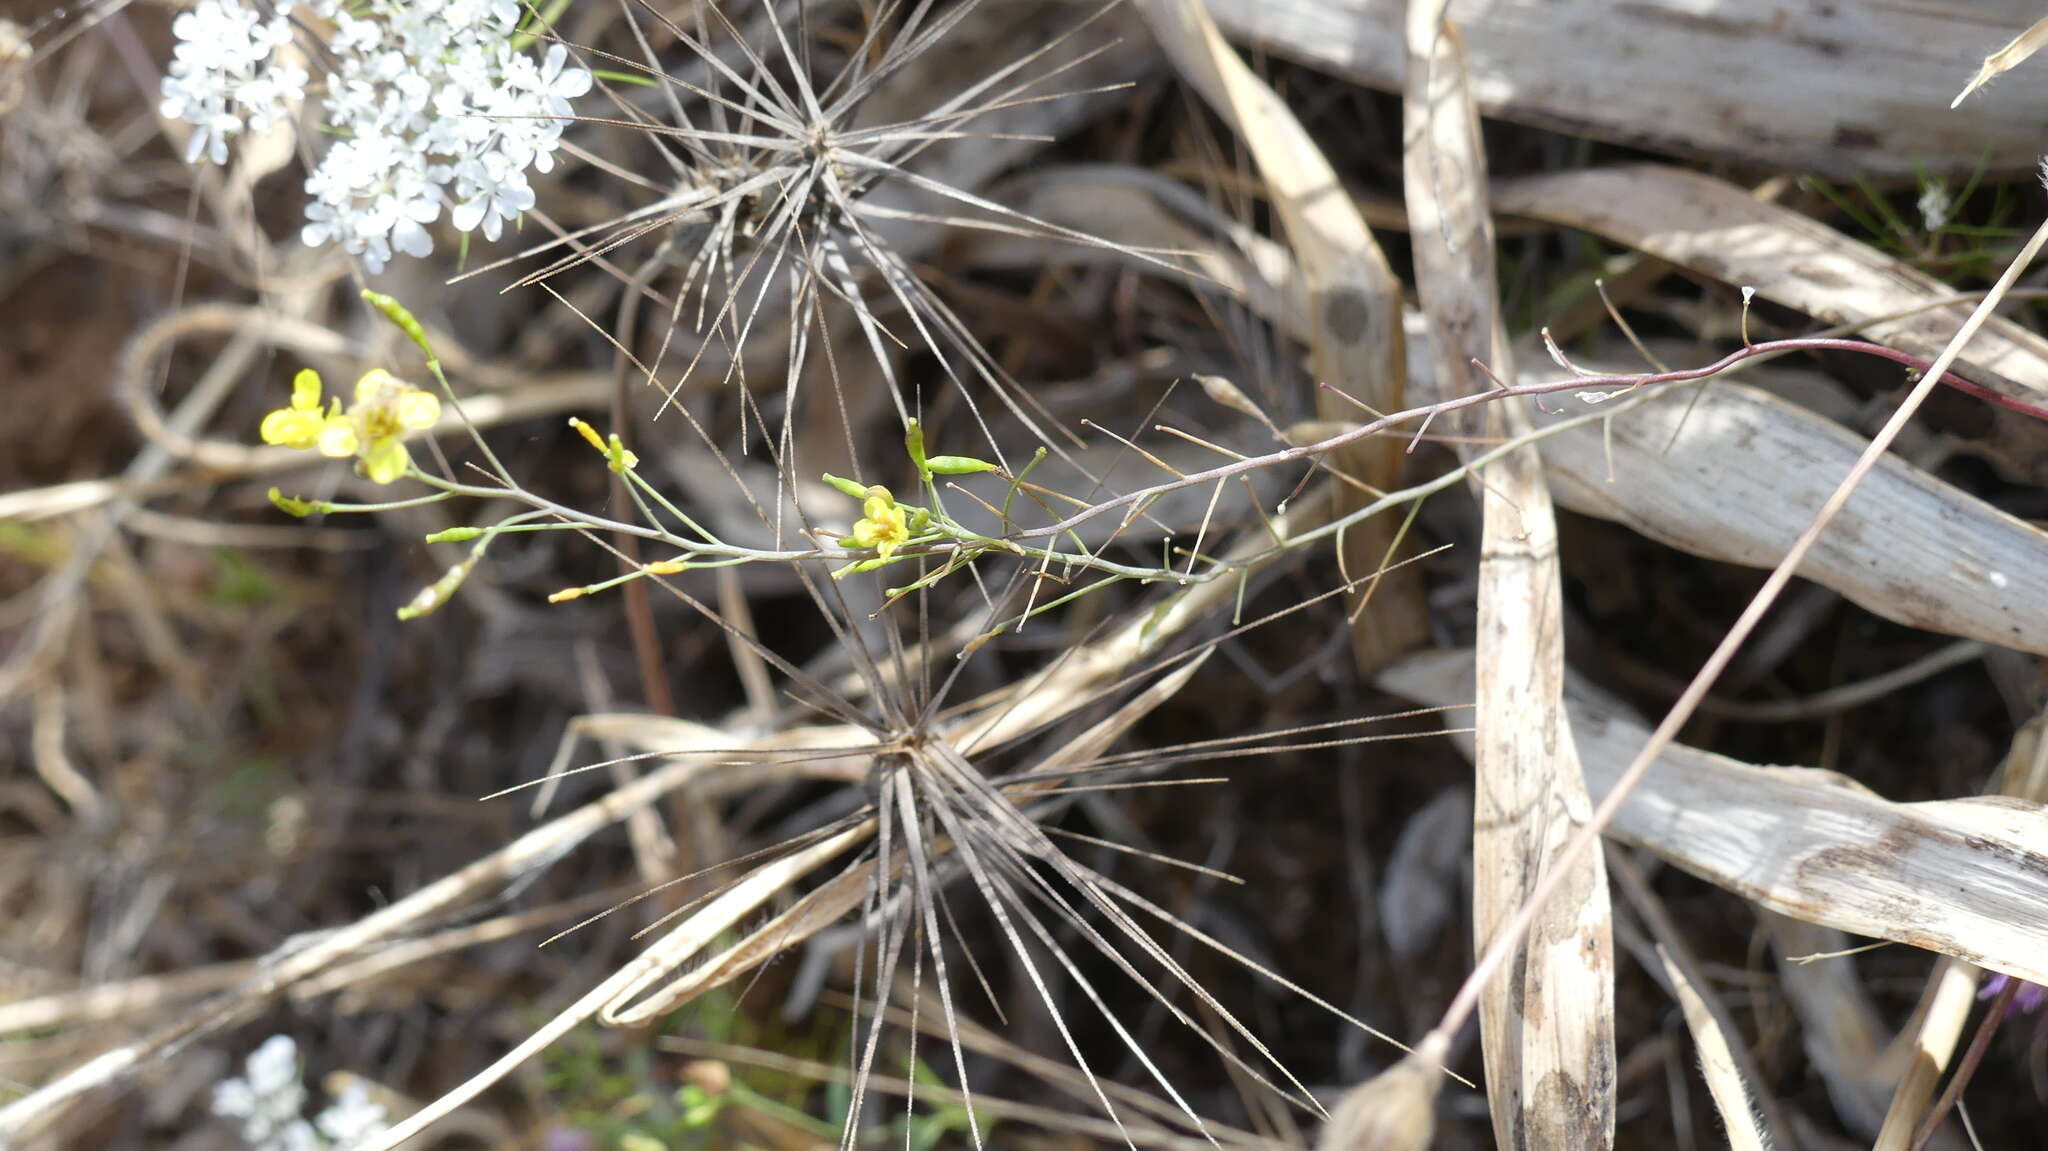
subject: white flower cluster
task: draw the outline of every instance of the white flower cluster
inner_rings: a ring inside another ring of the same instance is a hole
[[[311,0],[314,13],[333,24],[323,130],[335,139],[305,185],[310,198],[302,238],[309,246],[337,242],[374,272],[382,270],[394,251],[424,257],[434,246],[427,228],[447,207],[454,227],[492,239],[536,201],[526,170],[550,171],[572,101],[592,87],[590,72],[567,66],[567,49],[554,43],[539,62],[512,44],[521,11],[519,0],[357,0],[344,8],[338,0]],[[164,112],[197,125],[188,160],[205,153],[224,163],[226,139],[241,130],[263,130],[305,89],[305,73],[279,64],[273,53],[289,37],[289,0],[277,0],[278,14],[265,22],[241,0],[199,0],[199,6],[173,23],[180,44],[164,86]]]
[[[350,1151],[386,1129],[384,1108],[371,1100],[360,1084],[353,1084],[310,1123],[300,1116],[307,1095],[301,1083],[295,1042],[286,1035],[274,1035],[252,1052],[246,1062],[245,1078],[231,1078],[216,1085],[213,1098],[214,1114],[240,1121],[242,1138],[253,1151]]]
[[[302,97],[308,73],[275,60],[276,50],[291,41],[291,26],[282,10],[267,20],[237,0],[199,0],[196,8],[175,18],[172,29],[177,39],[173,59],[162,82],[162,115],[194,125],[184,157],[189,164],[205,154],[217,165],[227,162],[227,141],[242,130],[264,133]]]

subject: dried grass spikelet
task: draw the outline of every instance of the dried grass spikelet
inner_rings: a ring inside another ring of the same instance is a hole
[[[2048,18],[2042,18],[1995,52],[1985,58],[1978,70],[1950,105],[1951,109],[1959,107],[1964,100],[1991,79],[2017,66],[2033,55],[2048,43]]]
[[[1433,1032],[1399,1063],[1348,1091],[1331,1113],[1316,1144],[1316,1151],[1420,1151],[1430,1146],[1434,1133],[1435,1101],[1442,1082],[1448,1039]]]

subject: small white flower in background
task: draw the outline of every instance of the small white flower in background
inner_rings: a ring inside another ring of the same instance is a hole
[[[295,1129],[303,1127],[307,1136],[314,1133],[300,1116],[306,1094],[300,1082],[295,1043],[287,1036],[279,1035],[270,1037],[247,1058],[244,1078],[231,1078],[216,1085],[213,1097],[214,1114],[240,1121],[242,1137],[254,1149],[297,1148],[303,1139]]]
[[[215,1115],[239,1121],[241,1137],[252,1151],[351,1151],[386,1129],[384,1108],[372,1101],[361,1084],[353,1084],[311,1123],[301,1117],[307,1094],[301,1082],[296,1045],[288,1035],[273,1035],[257,1048],[246,1060],[244,1077],[227,1079],[216,1085],[211,1103]]]
[[[1952,208],[1952,199],[1944,183],[1930,182],[1924,186],[1917,203],[1926,230],[1930,233],[1940,230],[1948,222]]]
[[[382,1105],[372,1101],[366,1088],[361,1083],[351,1083],[333,1103],[316,1117],[314,1125],[336,1151],[342,1151],[367,1142],[386,1129],[386,1112]]]
[[[551,171],[572,100],[591,89],[591,73],[568,65],[567,48],[553,43],[540,62],[511,46],[522,10],[518,0],[310,0],[311,12],[334,25],[326,56],[332,60],[322,101],[329,150],[305,182],[309,202],[301,240],[310,246],[337,244],[378,273],[395,252],[424,257],[434,249],[428,226],[450,208],[450,221],[460,232],[480,229],[490,241],[536,202],[525,171]],[[290,2],[276,2],[267,21],[244,0],[201,0],[172,24],[179,41],[163,89],[163,113],[195,125],[186,159],[226,163],[228,141],[242,131],[264,131],[304,95],[305,72],[278,64],[274,51],[291,37]]]

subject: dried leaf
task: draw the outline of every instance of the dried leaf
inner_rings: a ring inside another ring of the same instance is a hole
[[[1816,768],[1758,767],[1682,745],[1671,746],[1621,808],[1609,834],[1656,854],[1681,869],[1789,917],[1938,952],[2032,982],[2048,982],[2048,808],[1997,796],[1901,804],[1888,801],[1841,774]],[[1572,723],[1590,791],[1602,796],[1645,743],[1650,730],[1626,708],[1586,684],[1567,686]],[[1471,698],[1471,653],[1450,649],[1409,657],[1377,677],[1380,687],[1430,704],[1449,704]],[[1468,753],[1470,740],[1453,736]]]
[[[1721,561],[1768,569],[1781,558],[1867,442],[1864,437],[1761,390],[1730,382],[1715,382],[1687,417],[1688,394],[1673,392],[1615,416],[1608,436],[1598,421],[1582,423],[1540,443],[1560,503],[1574,511],[1616,521],[1670,546]],[[1798,573],[1835,590],[1874,613],[1904,624],[2038,653],[2048,653],[2048,619],[2037,608],[2048,596],[2048,534],[1894,457],[1886,457],[1866,479]],[[1569,412],[1539,422],[1556,423],[1584,412]]]
[[[1556,526],[1543,465],[1534,447],[1524,446],[1487,467],[1480,481],[1484,527],[1478,593],[1474,834],[1474,942],[1482,954],[1517,913],[1591,810],[1563,706],[1563,634]],[[1591,851],[1572,864],[1573,874],[1535,919],[1518,953],[1479,999],[1488,1097],[1499,1146],[1574,1151],[1613,1145],[1615,1072],[1611,914],[1603,859]],[[1416,0],[1409,6],[1404,175],[1420,298],[1438,349],[1438,374],[1454,395],[1478,391],[1474,361],[1513,376],[1495,297],[1494,234],[1486,197],[1485,158],[1456,33],[1443,22],[1446,0]],[[1511,439],[1532,429],[1526,402],[1506,401],[1488,407],[1486,433]]]
[[[2040,150],[2038,89],[2016,83],[1980,93],[1968,118],[1948,114],[1959,62],[1977,57],[1986,44],[2017,34],[2040,15],[2040,0],[1939,0],[1911,3],[1768,4],[1758,0],[1633,0],[1460,0],[1451,11],[1466,33],[1479,107],[1486,115],[1685,154],[1709,153],[1775,167],[1856,174],[1913,175],[1917,166],[1958,173],[1984,162],[1997,169],[2029,168]],[[1403,85],[1402,0],[1205,0],[1216,19],[1232,37],[1387,91]]]
[[[1765,1151],[1767,1145],[1753,1112],[1749,1094],[1738,1071],[1728,1041],[1712,1011],[1686,977],[1681,967],[1660,944],[1656,949],[1672,986],[1698,1053],[1702,1075],[1728,1135],[1730,1151]]]

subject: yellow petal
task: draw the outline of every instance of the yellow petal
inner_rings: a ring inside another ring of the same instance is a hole
[[[440,417],[440,405],[438,399],[431,393],[418,389],[409,389],[397,399],[396,410],[400,424],[407,429],[423,429],[432,427]]]
[[[354,403],[359,405],[375,402],[387,384],[395,384],[399,382],[388,372],[382,369],[372,369],[359,378],[356,384],[354,394]]]
[[[850,534],[844,538],[843,542],[862,548],[867,548],[875,545],[875,533],[878,525],[873,521],[865,519],[856,522]]]
[[[353,422],[344,416],[330,416],[323,421],[317,433],[317,446],[322,455],[332,458],[344,458],[356,454],[359,446],[359,438]]]
[[[319,434],[319,420],[304,412],[293,408],[274,410],[266,415],[260,427],[260,436],[265,443],[290,447],[301,450],[312,447]]]
[[[303,369],[296,375],[293,385],[292,407],[300,411],[309,412],[319,412],[322,391],[322,382],[318,372],[312,369]]]
[[[396,436],[377,440],[363,456],[364,472],[371,481],[378,484],[388,484],[400,478],[405,474],[410,462],[408,453]]]

